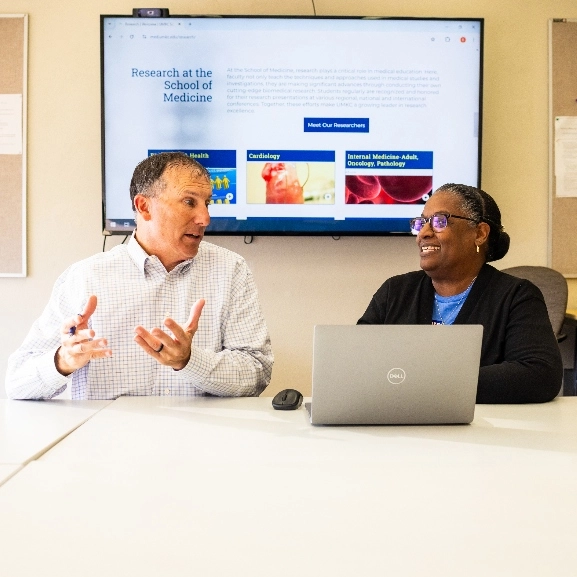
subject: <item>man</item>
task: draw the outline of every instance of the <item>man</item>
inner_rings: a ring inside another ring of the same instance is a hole
[[[129,242],[72,265],[58,279],[47,307],[31,329],[23,344],[9,359],[6,381],[7,394],[11,398],[51,398],[63,392],[69,384],[74,399],[112,399],[122,395],[189,395],[256,396],[269,384],[273,359],[268,333],[260,308],[252,275],[243,258],[233,252],[202,241],[210,220],[208,209],[212,193],[209,174],[199,163],[182,153],[162,153],[147,158],[136,167],[130,186],[130,193],[136,217],[136,230]]]

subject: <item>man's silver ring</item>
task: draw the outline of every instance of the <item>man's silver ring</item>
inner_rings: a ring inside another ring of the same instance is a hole
[[[156,353],[160,353],[163,349],[164,348],[164,344],[162,343],[161,342],[160,348],[157,350],[155,350]]]

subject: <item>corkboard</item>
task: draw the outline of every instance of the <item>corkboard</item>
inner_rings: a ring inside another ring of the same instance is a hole
[[[26,102],[27,80],[27,15],[0,15],[0,95],[22,95],[22,154],[0,154],[0,276],[26,276]]]
[[[562,273],[567,277],[577,277],[577,238],[574,231],[577,220],[577,197],[556,197],[555,156],[555,118],[559,116],[577,116],[577,20],[558,19],[551,21],[550,28],[550,194],[550,204],[551,212],[549,222],[550,253],[549,258],[551,267]]]

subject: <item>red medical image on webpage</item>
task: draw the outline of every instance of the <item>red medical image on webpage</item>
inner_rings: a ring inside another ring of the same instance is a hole
[[[380,176],[358,175],[346,175],[345,180],[345,204],[376,204],[423,203],[427,200],[422,197],[432,194],[432,175],[424,176]]]
[[[304,204],[303,188],[300,183],[297,174],[296,163],[275,162],[277,163],[266,163],[262,172],[262,177],[266,183],[266,204]]]

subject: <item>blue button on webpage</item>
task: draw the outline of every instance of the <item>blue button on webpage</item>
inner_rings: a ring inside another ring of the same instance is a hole
[[[369,133],[369,118],[304,118],[304,132],[352,132]]]

